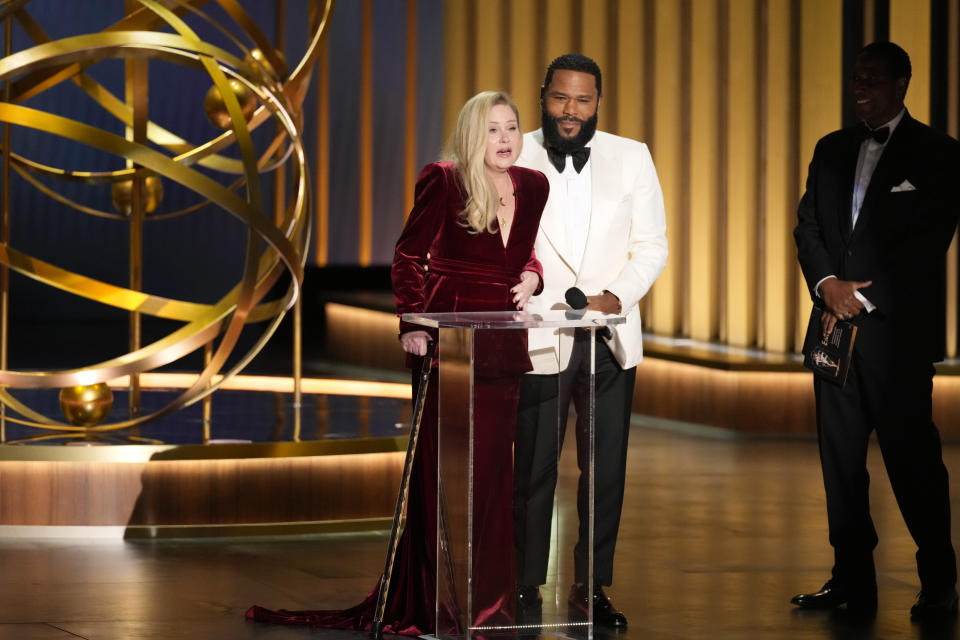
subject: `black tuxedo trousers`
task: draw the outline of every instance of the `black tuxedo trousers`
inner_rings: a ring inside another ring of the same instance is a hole
[[[589,579],[589,442],[588,433],[590,343],[589,334],[577,331],[568,368],[557,375],[525,375],[522,379],[514,453],[514,515],[517,573],[517,583],[525,585],[545,584],[549,558],[552,514],[557,475],[557,464],[563,444],[571,399],[576,411],[577,460],[580,471],[577,496],[579,523],[578,539],[574,551],[575,582],[586,583]],[[613,560],[623,501],[630,416],[636,368],[622,369],[602,340],[596,339],[595,387],[594,466],[594,530],[593,583],[608,586],[613,583]]]
[[[932,383],[934,368],[928,361],[874,362],[856,352],[846,385],[842,389],[815,377],[819,442],[826,496],[830,538],[835,554],[833,580],[848,588],[859,591],[876,589],[872,552],[878,540],[869,509],[869,476],[866,466],[867,451],[870,434],[874,430],[894,494],[909,531],[918,547],[916,558],[922,589],[934,592],[951,589],[956,581],[956,562],[951,542],[948,476],[943,462],[939,434],[932,420]],[[883,359],[892,360],[897,356],[892,354]]]

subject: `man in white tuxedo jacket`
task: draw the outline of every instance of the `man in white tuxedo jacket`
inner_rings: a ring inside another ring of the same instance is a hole
[[[666,265],[667,251],[664,204],[658,178],[646,144],[595,130],[602,85],[600,69],[593,60],[579,54],[566,54],[550,63],[541,92],[542,129],[526,134],[518,165],[541,170],[549,179],[550,191],[534,249],[544,268],[544,290],[527,303],[530,313],[568,308],[564,293],[574,286],[587,295],[588,309],[625,315],[626,323],[614,326],[608,336],[596,338],[595,507],[593,600],[595,624],[610,627],[626,627],[626,617],[613,606],[601,587],[612,585],[614,551],[623,499],[627,444],[636,365],[642,360],[642,329],[638,304]],[[535,370],[523,377],[515,447],[514,494],[519,619],[535,620],[542,604],[538,586],[545,583],[549,552],[552,505],[557,476],[558,446],[562,446],[566,420],[558,421],[557,412],[566,417],[572,399],[578,415],[576,432],[581,474],[578,492],[579,538],[574,550],[575,580],[568,602],[572,613],[587,611],[589,564],[586,463],[589,459],[586,418],[590,350],[589,335],[579,329],[558,343],[557,329],[534,329],[529,332],[529,352]]]

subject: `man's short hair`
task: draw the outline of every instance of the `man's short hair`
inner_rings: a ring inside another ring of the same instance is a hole
[[[867,45],[861,50],[859,55],[869,55],[879,57],[885,61],[887,72],[895,78],[905,78],[909,81],[912,75],[912,68],[909,56],[906,51],[896,44],[891,42],[874,42]]]
[[[598,98],[602,93],[602,81],[601,70],[595,61],[584,55],[577,53],[568,53],[555,58],[550,64],[547,69],[542,89],[543,92],[550,85],[553,75],[556,70],[567,70],[588,73],[595,77]]]

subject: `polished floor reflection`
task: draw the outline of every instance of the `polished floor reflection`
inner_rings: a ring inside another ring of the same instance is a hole
[[[813,440],[748,439],[670,432],[637,426],[631,435],[627,497],[617,554],[618,568],[610,595],[629,618],[629,629],[616,639],[756,639],[957,638],[953,627],[921,627],[908,619],[919,585],[913,560],[914,546],[901,520],[875,446],[870,453],[873,511],[881,540],[876,552],[880,607],[875,620],[857,620],[835,613],[797,611],[787,601],[796,592],[817,589],[827,577],[831,563],[816,445]],[[91,540],[0,540],[0,639],[32,640],[227,639],[366,638],[366,634],[268,626],[244,621],[243,612],[249,604],[295,608],[341,607],[355,603],[371,588],[382,564],[386,532],[282,538],[213,539],[123,543]],[[956,506],[960,491],[960,444],[944,447]]]

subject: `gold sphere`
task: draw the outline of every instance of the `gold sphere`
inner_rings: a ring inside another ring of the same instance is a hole
[[[109,414],[113,405],[113,393],[106,383],[102,382],[90,385],[81,385],[66,387],[61,390],[59,398],[61,410],[68,421],[75,425],[87,427],[94,426],[103,421]]]
[[[115,210],[125,215],[130,215],[132,211],[132,201],[133,179],[113,183],[111,187],[111,198]],[[163,184],[159,176],[149,175],[144,180],[144,214],[149,214],[155,211],[163,199]]]
[[[231,120],[219,89],[214,85],[208,91],[204,99],[204,110],[211,123],[218,128],[225,130],[231,127]],[[249,119],[256,109],[257,103],[255,94],[241,82],[235,79],[229,79],[228,82],[241,107],[245,119]]]
[[[244,62],[250,66],[256,67],[261,69],[268,75],[278,80],[286,77],[288,73],[288,67],[286,59],[282,51],[274,50],[280,62],[280,69],[277,71],[259,48],[255,48],[248,54],[244,58]]]

